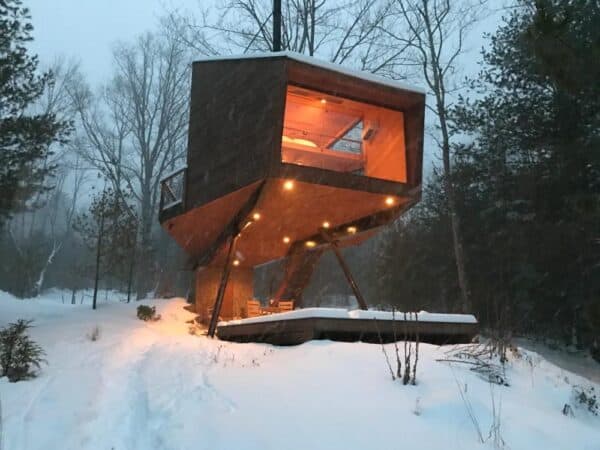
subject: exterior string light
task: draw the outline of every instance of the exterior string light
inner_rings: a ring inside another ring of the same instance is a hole
[[[283,241],[285,244],[289,244],[291,240],[290,237],[286,236],[283,237]]]
[[[327,229],[330,228],[330,223],[328,221],[324,221],[326,222],[322,222],[324,223],[322,224],[323,228]]]
[[[286,180],[283,185],[284,189],[289,191],[294,189],[294,181],[292,180]]]
[[[390,206],[394,205],[395,201],[393,197],[389,196],[385,199],[385,204],[389,206]]]
[[[347,232],[351,234],[355,234],[357,232],[357,228],[354,226],[350,226],[347,228]]]
[[[261,218],[261,214],[257,212],[255,212],[252,217],[255,221],[259,220]]]
[[[311,248],[317,247],[316,246],[316,242],[314,241],[306,241],[306,244],[305,242],[306,247]]]

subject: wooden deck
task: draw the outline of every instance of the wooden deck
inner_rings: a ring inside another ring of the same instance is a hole
[[[320,317],[318,313],[307,317],[296,317],[287,313],[273,315],[266,321],[257,321],[249,319],[218,323],[217,336],[225,341],[267,343],[275,345],[297,345],[310,340],[327,339],[336,341],[351,342],[361,341],[369,343],[392,342],[396,340],[404,340],[406,335],[412,341],[418,334],[420,342],[439,344],[470,343],[479,331],[479,325],[473,316],[464,316],[473,320],[461,321],[456,320],[446,321],[440,320],[430,321],[424,320],[414,321],[394,320],[378,318],[327,317],[327,313]]]

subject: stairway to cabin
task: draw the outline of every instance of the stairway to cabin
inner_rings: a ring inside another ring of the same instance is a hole
[[[301,306],[302,298],[302,293],[308,284],[319,260],[325,250],[324,246],[314,250],[306,250],[303,245],[292,246],[287,256],[284,273],[284,277],[278,288],[274,297],[275,301],[284,300],[295,300],[295,306]]]

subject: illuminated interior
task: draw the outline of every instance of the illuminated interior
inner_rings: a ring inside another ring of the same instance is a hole
[[[288,86],[282,140],[282,162],[353,174],[399,182],[406,182],[406,169],[403,112],[393,110],[294,86]]]

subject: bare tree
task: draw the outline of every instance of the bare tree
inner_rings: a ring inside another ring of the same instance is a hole
[[[433,97],[433,104],[428,105],[428,109],[435,114],[438,132],[433,137],[441,152],[445,191],[449,210],[458,282],[462,299],[462,311],[469,312],[472,308],[468,276],[466,270],[460,218],[457,212],[456,194],[452,181],[451,155],[452,133],[449,126],[450,96],[456,87],[451,84],[455,74],[457,60],[465,49],[465,39],[472,27],[481,17],[485,0],[395,0],[393,14],[398,20],[399,28],[383,30],[396,45],[405,50],[404,55],[408,64],[426,84]]]
[[[63,244],[69,236],[71,231],[70,225],[77,206],[80,189],[85,177],[85,171],[81,170],[80,158],[72,152],[70,143],[54,143],[45,160],[40,163],[47,167],[56,167],[53,176],[49,181],[49,188],[38,191],[31,201],[30,210],[22,212],[14,217],[9,223],[7,229],[13,247],[19,272],[15,278],[20,279],[19,292],[23,295],[37,296],[42,289],[47,271],[54,261]],[[53,114],[61,121],[72,122],[75,114],[68,91],[68,87],[79,70],[79,63],[58,56],[46,69],[53,76],[46,89],[33,107],[36,113]]]
[[[78,112],[83,148],[82,153],[112,184],[116,192],[120,192],[125,188],[133,192],[139,205],[139,237],[142,252],[149,252],[151,247],[151,235],[158,205],[160,180],[168,171],[172,170],[183,161],[186,145],[190,79],[188,50],[179,41],[147,32],[131,44],[118,44],[113,51],[114,72],[112,80],[95,96],[82,79],[72,87],[72,96]],[[147,278],[146,269],[138,286],[138,297],[144,294]]]
[[[281,49],[311,55],[317,55],[332,62],[397,77],[400,71],[393,69],[401,65],[402,52],[388,45],[389,40],[383,30],[391,26],[391,3],[387,0],[341,0],[337,1],[315,0],[282,0]],[[201,11],[199,18],[177,10],[169,12],[163,23],[179,40],[200,55],[210,56],[237,53],[273,51],[273,31],[272,0],[225,0],[220,3],[216,17],[213,9]]]

